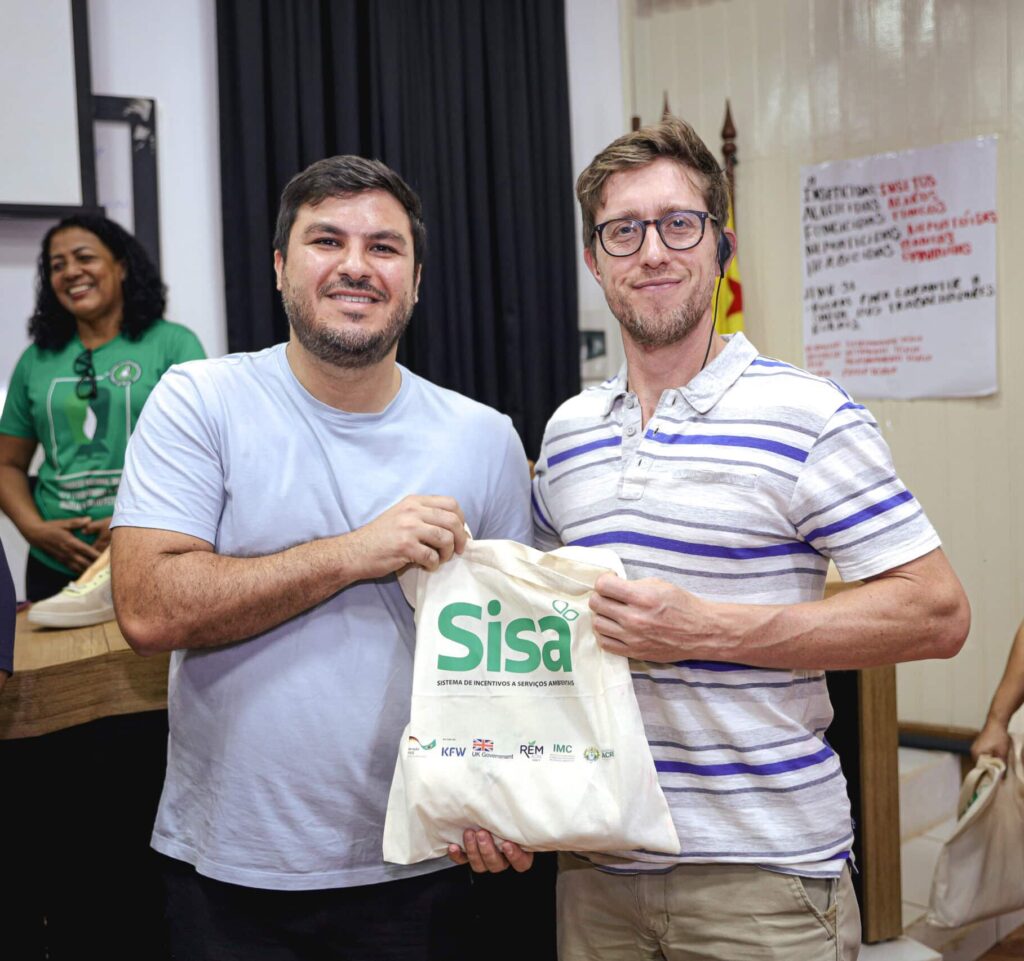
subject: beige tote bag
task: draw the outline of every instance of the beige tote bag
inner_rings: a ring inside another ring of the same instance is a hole
[[[401,577],[403,589],[416,610],[417,636],[410,721],[400,744],[386,817],[383,848],[385,861],[411,863],[446,855],[448,843],[462,844],[464,829],[480,827],[532,850],[610,851],[638,848],[678,854],[679,842],[666,801],[660,789],[631,680],[628,660],[601,650],[593,633],[588,603],[596,578],[610,570],[623,576],[622,564],[611,550],[566,547],[547,554],[511,541],[469,540],[465,550],[432,573],[413,568]]]
[[[1006,764],[992,756],[982,756],[964,781],[960,794],[956,830],[940,852],[931,890],[928,923],[942,927],[956,927],[1024,908],[1024,782],[1021,753],[1024,742],[1021,735],[1013,734],[1011,751]]]

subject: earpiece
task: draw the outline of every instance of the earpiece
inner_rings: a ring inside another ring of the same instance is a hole
[[[720,276],[724,276],[725,266],[729,259],[732,253],[731,243],[728,237],[723,233],[719,236],[717,252],[718,264],[720,272]]]

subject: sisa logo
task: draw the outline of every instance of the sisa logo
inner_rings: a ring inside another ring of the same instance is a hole
[[[501,620],[490,620],[486,626],[486,671],[491,672],[530,673],[543,665],[550,672],[571,672],[571,634],[567,616],[571,611],[566,607],[563,614],[542,616],[538,621],[524,617],[514,618],[504,625]],[[442,636],[464,648],[466,652],[459,656],[439,655],[437,665],[439,670],[465,672],[477,668],[485,658],[485,645],[480,633],[483,617],[482,608],[476,604],[457,602],[443,607],[438,618],[438,630]],[[501,612],[501,603],[495,599],[487,604],[487,614],[496,619]]]
[[[520,754],[530,758],[537,758],[544,755],[544,749],[543,745],[537,745],[536,741],[531,741],[526,744],[521,744],[519,747]]]

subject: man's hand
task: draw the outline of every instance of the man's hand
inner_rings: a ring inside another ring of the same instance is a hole
[[[994,756],[1006,762],[1012,746],[1012,742],[1005,725],[997,721],[989,720],[973,742],[970,749],[971,757],[976,763],[981,756],[985,754]]]
[[[77,574],[82,573],[99,555],[100,551],[76,537],[72,531],[86,529],[92,520],[87,516],[47,521],[39,521],[25,532],[26,539],[30,544],[66,566]]]
[[[457,844],[449,844],[448,857],[457,864],[469,864],[474,873],[499,873],[511,868],[520,874],[532,867],[534,856],[532,852],[525,851],[514,842],[504,841],[499,848],[490,832],[482,829],[467,829],[464,833],[464,849],[460,849]]]
[[[695,642],[708,638],[710,622],[710,605],[689,592],[656,578],[629,581],[609,572],[598,577],[589,605],[593,613],[593,626],[602,647],[610,652],[639,660],[658,662],[673,662],[696,654],[688,651],[688,640]]]
[[[91,546],[97,551],[101,552],[109,545],[111,536],[110,529],[111,517],[107,517],[87,523],[83,528],[84,533],[91,535],[97,535],[95,540]]]
[[[454,498],[442,496],[412,495],[406,497],[372,521],[348,535],[355,546],[355,562],[359,569],[359,579],[370,579],[384,576],[413,563],[431,571],[456,554],[462,554],[467,538],[462,510]]]

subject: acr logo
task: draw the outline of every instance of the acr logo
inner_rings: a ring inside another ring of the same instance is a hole
[[[580,615],[564,602],[555,601],[556,605],[566,604],[559,615],[544,615],[537,621],[524,617],[513,618],[505,625],[499,620],[490,620],[486,626],[486,670],[490,672],[531,673],[542,665],[550,672],[572,672],[570,622]],[[438,655],[438,670],[463,672],[474,670],[484,661],[485,645],[479,633],[482,624],[465,624],[466,620],[479,622],[483,620],[482,607],[473,603],[458,602],[446,605],[439,613],[437,626],[441,636],[465,648],[465,653],[459,656]],[[501,603],[494,598],[487,604],[487,614],[496,619],[501,612]],[[545,636],[553,632],[555,637],[545,640]],[[464,620],[462,624],[455,624],[456,617]]]

